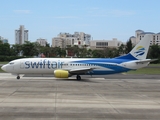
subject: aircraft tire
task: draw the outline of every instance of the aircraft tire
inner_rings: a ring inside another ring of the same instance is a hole
[[[17,76],[17,79],[20,79],[20,76]]]
[[[81,80],[81,76],[79,75],[77,75],[77,80]]]

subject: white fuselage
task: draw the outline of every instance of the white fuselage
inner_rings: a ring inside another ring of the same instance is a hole
[[[112,59],[99,59],[91,58],[93,59],[87,58],[80,59],[76,58],[27,58],[25,59],[20,59],[9,62],[11,63],[6,64],[5,70],[13,74],[53,74],[54,70],[60,69],[69,71],[73,69],[80,69],[93,68],[93,70],[91,72],[92,75],[98,75],[111,74],[129,71],[130,70],[135,70],[146,66],[150,63],[148,62],[142,64],[140,63],[136,63],[138,60],[129,61]],[[85,74],[90,74],[89,72]]]

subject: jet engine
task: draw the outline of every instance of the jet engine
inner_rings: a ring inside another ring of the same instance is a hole
[[[70,75],[68,71],[64,70],[55,70],[54,72],[54,76],[57,78],[68,78]]]

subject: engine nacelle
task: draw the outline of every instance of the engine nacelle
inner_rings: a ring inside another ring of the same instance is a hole
[[[68,78],[70,74],[69,73],[68,71],[62,70],[55,70],[54,72],[54,76],[57,78]]]

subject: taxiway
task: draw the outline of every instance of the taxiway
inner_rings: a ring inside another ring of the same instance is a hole
[[[7,73],[0,73],[0,120],[136,120],[159,120],[160,116],[160,76],[154,76],[154,75],[149,78],[145,75],[135,79],[134,77],[130,76],[116,75],[110,75],[103,78],[86,78],[80,81],[75,80],[75,78],[65,79],[59,79],[51,77],[23,77],[19,80],[15,79],[17,78]]]

